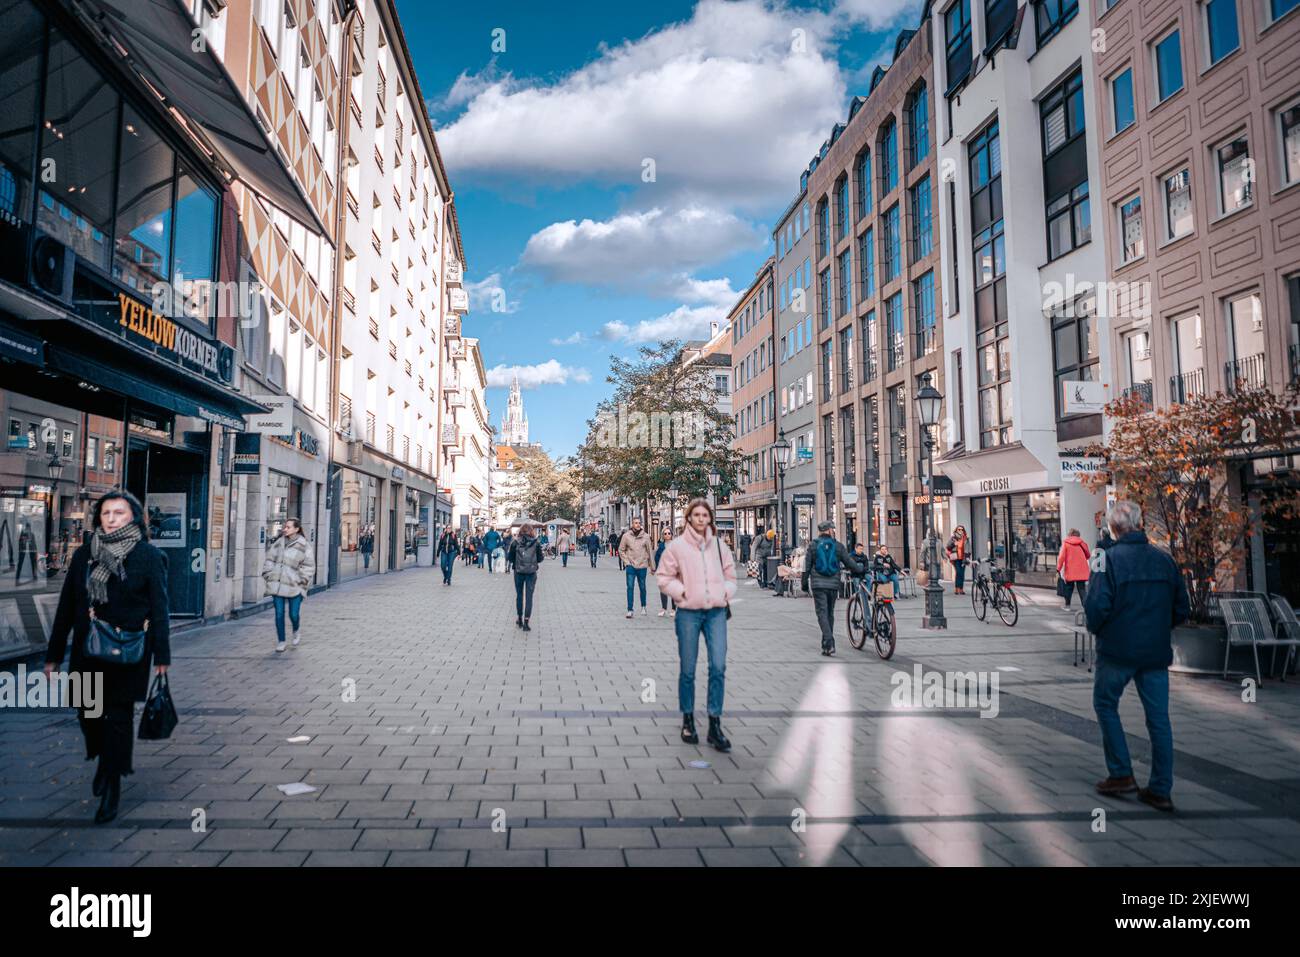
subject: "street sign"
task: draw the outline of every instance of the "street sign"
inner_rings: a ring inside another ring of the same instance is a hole
[[[267,407],[268,411],[264,413],[255,413],[245,416],[248,430],[254,433],[282,436],[293,433],[293,397],[284,395],[252,395],[253,401]]]

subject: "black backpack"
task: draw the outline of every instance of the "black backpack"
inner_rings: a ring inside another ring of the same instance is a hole
[[[515,555],[515,571],[522,573],[533,573],[538,571],[540,562],[540,545],[538,539],[534,537],[517,541]]]

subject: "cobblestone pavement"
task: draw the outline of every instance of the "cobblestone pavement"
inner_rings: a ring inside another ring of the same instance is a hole
[[[1072,621],[1051,592],[1030,596],[1016,628],[975,621],[968,600],[947,594],[952,628],[939,634],[920,630],[921,598],[899,601],[899,651],[889,663],[848,646],[839,604],[839,655],[822,658],[810,598],[776,598],[745,582],[730,627],[724,727],[735,746],[729,756],[678,742],[676,648],[671,619],[660,619],[652,578],[649,617],[624,620],[624,579],[608,556],[594,572],[585,561],[543,565],[532,634],[516,631],[510,578],[458,565],[451,589],[441,586],[436,569],[415,569],[340,586],[307,600],[302,647],[277,656],[269,613],[176,635],[172,683],[182,722],[169,742],[139,742],[117,822],[98,828],[76,720],[71,711],[0,709],[0,865],[614,865],[1010,865],[1297,864],[1300,856],[1300,684],[1268,681],[1248,704],[1237,681],[1173,677],[1177,815],[1164,815],[1128,798],[1099,799],[1091,785],[1104,774],[1088,671],[1072,664]],[[895,708],[891,675],[924,670],[983,672],[999,681],[995,718],[971,708]],[[1141,782],[1148,752],[1140,706],[1130,689],[1122,710]],[[314,792],[286,797],[277,785],[310,783]],[[705,669],[702,655],[697,681],[702,726]]]

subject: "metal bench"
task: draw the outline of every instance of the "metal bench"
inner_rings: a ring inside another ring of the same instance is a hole
[[[1284,646],[1292,649],[1300,644],[1300,638],[1278,638],[1269,618],[1268,605],[1263,594],[1245,598],[1220,598],[1219,603],[1227,633],[1223,674],[1226,679],[1228,661],[1233,645],[1251,645],[1254,658],[1257,682],[1262,683],[1262,675],[1259,664],[1258,651],[1259,646],[1272,647],[1271,675],[1274,666],[1277,647]]]
[[[1287,640],[1293,643],[1292,647],[1288,650],[1287,657],[1284,661],[1282,670],[1283,680],[1290,667],[1294,674],[1294,661],[1297,657],[1297,648],[1300,648],[1300,622],[1295,611],[1285,597],[1278,595],[1271,595],[1271,603],[1275,620],[1275,637]]]

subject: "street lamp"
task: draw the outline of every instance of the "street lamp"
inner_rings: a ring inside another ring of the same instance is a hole
[[[54,512],[57,508],[57,496],[58,484],[63,472],[64,464],[56,451],[51,456],[47,464],[47,472],[50,479],[50,501],[46,516],[45,544],[46,548],[46,578],[51,577],[53,562],[52,521]]]
[[[943,396],[931,384],[931,376],[927,372],[922,378],[922,385],[916,396],[919,421],[923,431],[923,439],[928,465],[928,491],[929,531],[926,550],[929,566],[928,580],[925,586],[925,613],[921,626],[930,629],[946,629],[947,625],[943,610],[943,588],[939,581],[941,570],[939,564],[939,542],[935,523],[934,438],[931,431],[938,423]]]
[[[772,446],[778,475],[778,494],[777,535],[778,541],[783,549],[785,541],[783,534],[784,504],[784,475],[789,463],[791,444],[785,437],[784,429],[779,432],[778,441]]]
[[[667,491],[670,507],[669,526],[675,530],[675,508],[679,493],[679,490],[676,485],[672,485]]]

